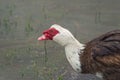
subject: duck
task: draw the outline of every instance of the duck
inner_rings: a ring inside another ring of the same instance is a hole
[[[100,78],[104,80],[120,80],[120,29],[110,31],[103,34],[98,37],[83,44],[84,43],[79,42],[69,30],[57,24],[53,24],[51,27],[43,31],[43,35],[39,37],[38,36],[38,41],[51,40],[52,40],[64,47],[65,51],[65,54],[68,61],[74,70],[79,73],[86,74],[91,74],[95,75]]]

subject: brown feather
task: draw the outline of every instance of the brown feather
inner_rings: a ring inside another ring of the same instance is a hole
[[[82,53],[80,59],[82,63],[81,62],[82,66],[82,73],[91,73],[96,74],[94,73],[99,72],[103,73],[103,77],[106,79],[104,80],[116,80],[120,79],[120,30],[116,30],[109,32],[91,41],[86,44],[86,48],[84,50],[83,55]],[[113,75],[111,74],[116,73]],[[113,78],[114,76],[114,79]]]

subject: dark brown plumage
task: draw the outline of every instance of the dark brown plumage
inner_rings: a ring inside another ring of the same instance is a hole
[[[84,53],[79,55],[81,55],[80,58],[82,66],[82,73],[91,73],[96,74],[94,73],[99,72],[103,74],[103,78],[106,80],[120,80],[120,30],[115,30],[110,32],[109,32],[87,43],[86,42],[86,46],[83,52]]]

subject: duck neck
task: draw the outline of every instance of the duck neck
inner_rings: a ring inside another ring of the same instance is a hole
[[[72,43],[65,46],[65,51],[67,59],[71,65],[74,70],[78,72],[78,71],[81,72],[81,68],[80,55],[81,54],[83,49],[84,49],[84,44],[80,43],[79,41],[75,39],[74,42],[70,42]]]

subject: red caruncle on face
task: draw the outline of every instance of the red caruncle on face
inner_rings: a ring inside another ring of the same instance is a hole
[[[54,28],[50,28],[48,29],[43,32],[43,36],[39,37],[38,40],[53,40],[53,37],[60,32]]]

